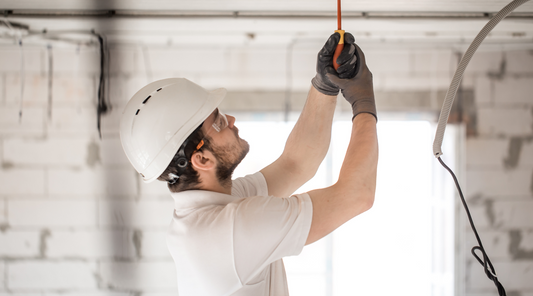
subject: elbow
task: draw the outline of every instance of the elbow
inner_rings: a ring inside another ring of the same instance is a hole
[[[347,199],[347,206],[351,209],[352,217],[354,217],[360,214],[369,210],[373,207],[375,199],[375,187],[371,186],[366,186],[359,184],[360,186],[341,189],[340,194],[341,196],[345,196]]]
[[[362,202],[363,212],[365,212],[371,209],[373,206],[375,199],[375,193],[373,192],[371,193],[365,194],[365,196],[361,199],[363,199]]]
[[[296,161],[290,158],[286,158],[286,167],[288,172],[298,180],[299,183],[304,184],[310,180],[315,176],[319,169],[319,165],[311,165],[301,161]]]

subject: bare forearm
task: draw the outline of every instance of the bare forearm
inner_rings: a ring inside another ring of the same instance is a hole
[[[302,112],[286,143],[283,153],[275,162],[261,170],[267,182],[269,194],[274,196],[285,197],[290,195],[297,189],[314,176],[320,164],[324,158],[328,150],[331,136],[331,128],[336,102],[336,96],[328,96],[319,92],[311,86],[306,103]]]
[[[310,232],[306,244],[309,244],[325,236],[344,223],[363,212],[367,211],[373,205],[376,185],[376,181],[378,154],[378,147],[376,129],[376,121],[373,115],[364,113],[355,117],[349,146],[341,170],[338,182],[330,187],[309,192],[313,205],[313,218]]]
[[[364,199],[363,202],[367,201],[371,204],[373,201],[376,185],[376,180],[378,156],[378,147],[376,127],[376,120],[371,114],[365,113],[359,115],[354,118],[350,142],[343,164],[341,168],[338,181],[335,185],[338,189],[351,195],[356,195],[360,198]]]
[[[319,92],[311,86],[305,106],[296,124],[288,138],[282,157],[289,160],[300,170],[310,174],[308,178],[312,177],[325,157],[330,144],[332,123],[337,97],[325,95]]]

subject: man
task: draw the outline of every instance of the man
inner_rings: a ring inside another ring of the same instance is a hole
[[[125,109],[121,122],[121,140],[128,158],[147,183],[156,179],[167,182],[175,203],[175,207],[167,241],[170,252],[176,264],[179,296],[222,295],[289,295],[282,257],[299,254],[304,246],[319,240],[347,221],[370,208],[374,199],[378,153],[376,129],[376,113],[371,74],[366,65],[364,54],[355,44],[352,34],[345,34],[345,47],[337,61],[340,66],[336,72],[332,67],[333,54],[340,37],[336,32],[328,40],[318,55],[317,70],[304,108],[286,143],[283,153],[276,161],[255,174],[232,180],[232,172],[249,151],[248,143],[239,137],[234,117],[224,114],[217,108],[225,95],[225,90],[207,91],[186,79],[166,79],[149,84],[134,95]],[[332,186],[292,196],[294,191],[314,176],[329,147],[333,116],[339,89],[353,107],[353,127],[350,142],[338,181]]]

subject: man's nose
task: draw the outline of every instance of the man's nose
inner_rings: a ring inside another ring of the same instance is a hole
[[[235,117],[234,117],[230,115],[226,115],[228,120],[228,125],[231,129],[232,128],[234,127],[235,119],[236,121]]]

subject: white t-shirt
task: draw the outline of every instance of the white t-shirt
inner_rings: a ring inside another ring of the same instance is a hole
[[[309,195],[305,193],[285,198],[269,196],[266,181],[259,171],[255,174],[233,180],[232,195],[200,190],[192,190],[172,194],[175,202],[175,210],[167,238],[167,244],[176,265],[179,296],[216,296],[220,295],[245,296],[280,296],[289,295],[282,257],[297,255],[302,251],[309,233],[312,217],[312,204]]]

